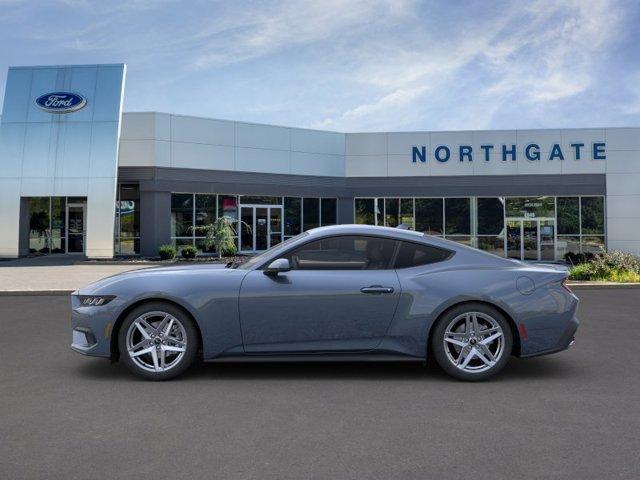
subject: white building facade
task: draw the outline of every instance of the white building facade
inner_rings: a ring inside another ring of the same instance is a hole
[[[594,252],[604,248],[640,253],[640,128],[364,133],[331,132],[150,112],[121,113],[125,68],[121,65],[10,68],[0,128],[0,222],[0,256],[9,257],[32,254],[78,253],[97,258],[118,255],[155,255],[160,244],[194,245],[205,254],[210,252],[199,229],[222,214],[237,221],[237,249],[248,253],[266,249],[306,229],[337,223],[364,223],[406,227],[451,239],[504,256],[528,260],[562,260],[567,253]],[[46,104],[59,109],[51,114]]]

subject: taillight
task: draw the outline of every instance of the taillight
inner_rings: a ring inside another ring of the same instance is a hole
[[[572,294],[573,293],[571,289],[569,287],[567,283],[568,278],[566,277],[562,280],[561,285],[561,286],[568,292]]]

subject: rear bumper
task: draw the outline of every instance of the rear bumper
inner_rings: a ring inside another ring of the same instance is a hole
[[[581,322],[574,316],[569,322],[561,334],[555,345],[550,348],[521,355],[522,358],[532,357],[556,353],[568,349],[574,342],[575,338],[575,334]]]

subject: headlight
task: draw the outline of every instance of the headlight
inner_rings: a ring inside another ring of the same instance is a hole
[[[96,296],[88,295],[79,295],[78,297],[80,302],[82,306],[99,306],[104,305],[108,303],[115,298],[115,296],[109,295],[100,295]]]

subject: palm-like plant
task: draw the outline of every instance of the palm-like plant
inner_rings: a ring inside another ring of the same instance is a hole
[[[218,258],[222,258],[223,252],[236,252],[236,245],[235,241],[236,235],[235,224],[239,221],[231,217],[225,216],[220,216],[211,224],[193,228],[197,232],[205,234],[205,244],[207,248],[214,246],[216,250]],[[247,223],[240,220],[239,222],[246,226],[250,230],[252,229]]]

